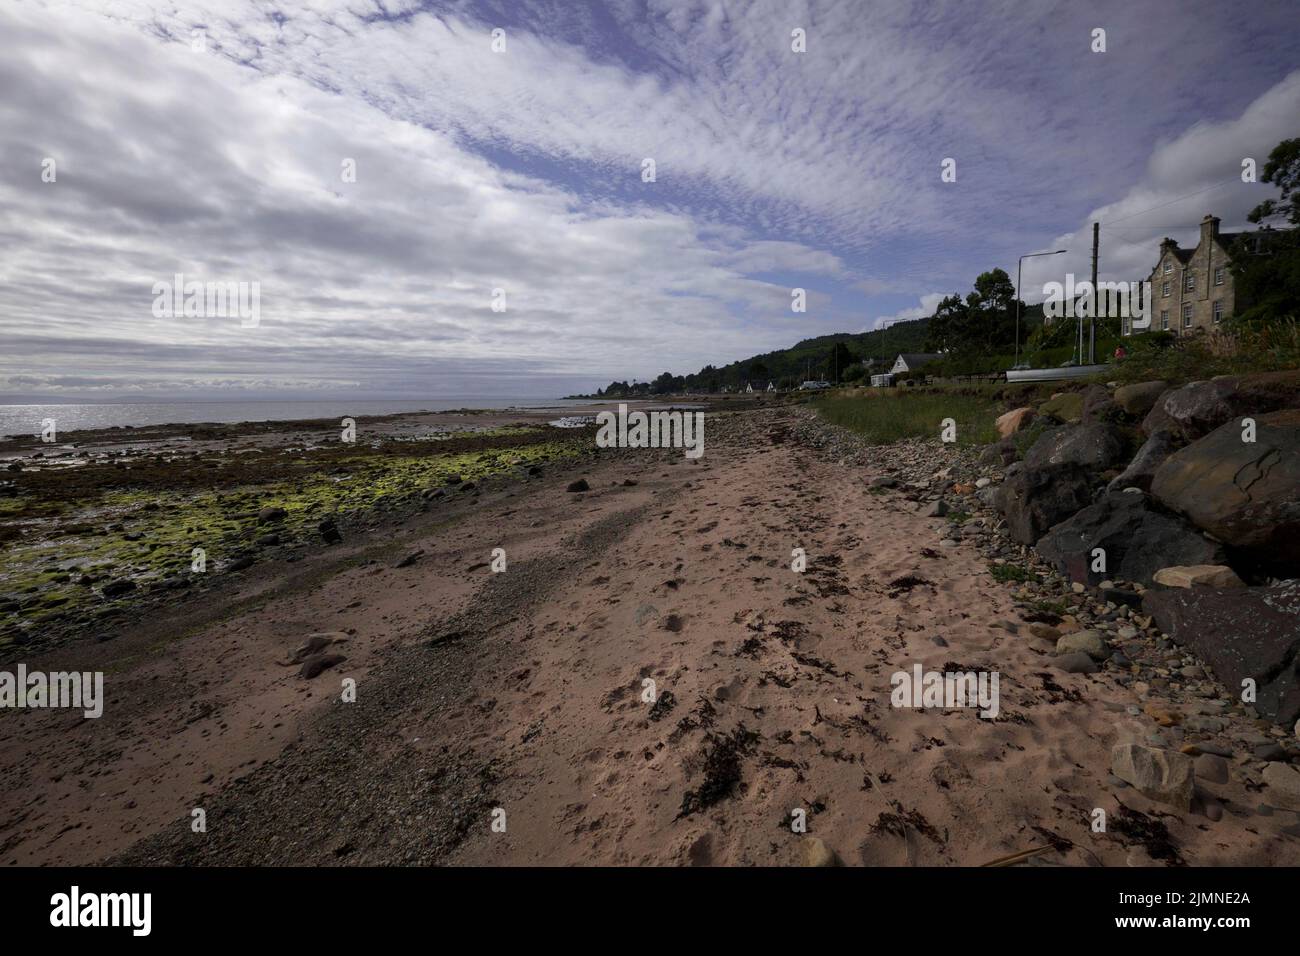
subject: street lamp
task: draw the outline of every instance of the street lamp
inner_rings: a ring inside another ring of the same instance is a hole
[[[1032,257],[1064,254],[1067,250],[1063,249],[1050,252],[1043,252],[1023,255],[1019,257],[1018,264],[1016,290],[1016,301],[1017,305],[1016,314],[1015,368],[1019,369],[1019,337],[1021,306],[1020,290],[1021,286],[1021,274],[1023,259]]]

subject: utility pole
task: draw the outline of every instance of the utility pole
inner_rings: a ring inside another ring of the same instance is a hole
[[[1093,292],[1093,309],[1090,318],[1089,365],[1095,364],[1095,328],[1101,301],[1097,284],[1098,280],[1099,223],[1094,221],[1092,231],[1092,249],[1091,280]]]

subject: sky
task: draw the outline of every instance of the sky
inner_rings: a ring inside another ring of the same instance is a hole
[[[1300,22],[1293,0],[1240,5],[1198,0],[1074,3],[937,0],[832,3],[519,0],[500,2],[169,0],[5,0],[0,22],[0,402],[318,398],[550,397],[726,363],[829,332],[858,332],[929,314],[944,294],[967,292],[978,273],[1001,266],[1013,277],[1020,254],[1066,247],[1067,255],[1026,261],[1023,298],[1041,301],[1043,283],[1088,275],[1092,221],[1101,221],[1101,278],[1146,278],[1163,235],[1192,246],[1207,212],[1234,230],[1273,186],[1242,182],[1242,164],[1300,132]],[[157,291],[179,273],[186,282],[241,283],[258,294],[256,323],[212,309],[196,315],[160,313]],[[791,310],[794,288],[806,290],[806,312]]]

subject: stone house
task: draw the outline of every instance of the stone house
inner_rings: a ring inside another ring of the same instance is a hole
[[[1148,331],[1165,330],[1180,335],[1218,328],[1223,320],[1245,306],[1236,299],[1230,265],[1229,250],[1239,237],[1250,234],[1258,246],[1260,233],[1225,233],[1219,231],[1220,219],[1208,214],[1201,222],[1199,242],[1194,249],[1182,249],[1174,239],[1166,238],[1161,242],[1159,259],[1149,278],[1152,301],[1151,324]],[[1131,321],[1124,319],[1123,334],[1132,334]]]

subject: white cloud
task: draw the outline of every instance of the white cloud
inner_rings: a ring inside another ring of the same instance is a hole
[[[920,297],[919,305],[902,309],[891,315],[877,317],[873,324],[873,329],[882,329],[899,322],[932,316],[939,304],[949,293],[930,293]]]
[[[1077,230],[1057,237],[1046,248],[1068,248],[1070,252],[1036,269],[1033,281],[1026,265],[1024,301],[1041,301],[1042,284],[1072,272],[1081,279],[1090,276],[1091,222],[1101,222],[1099,279],[1113,281],[1147,279],[1156,262],[1161,238],[1172,237],[1188,248],[1197,244],[1201,219],[1208,213],[1220,217],[1222,232],[1256,228],[1245,217],[1260,201],[1277,195],[1272,184],[1241,182],[1242,159],[1253,158],[1261,172],[1270,150],[1282,140],[1297,135],[1297,119],[1300,115],[1300,73],[1298,69],[1255,99],[1238,117],[1216,122],[1200,122],[1153,149],[1144,176],[1118,200],[1093,210]]]

